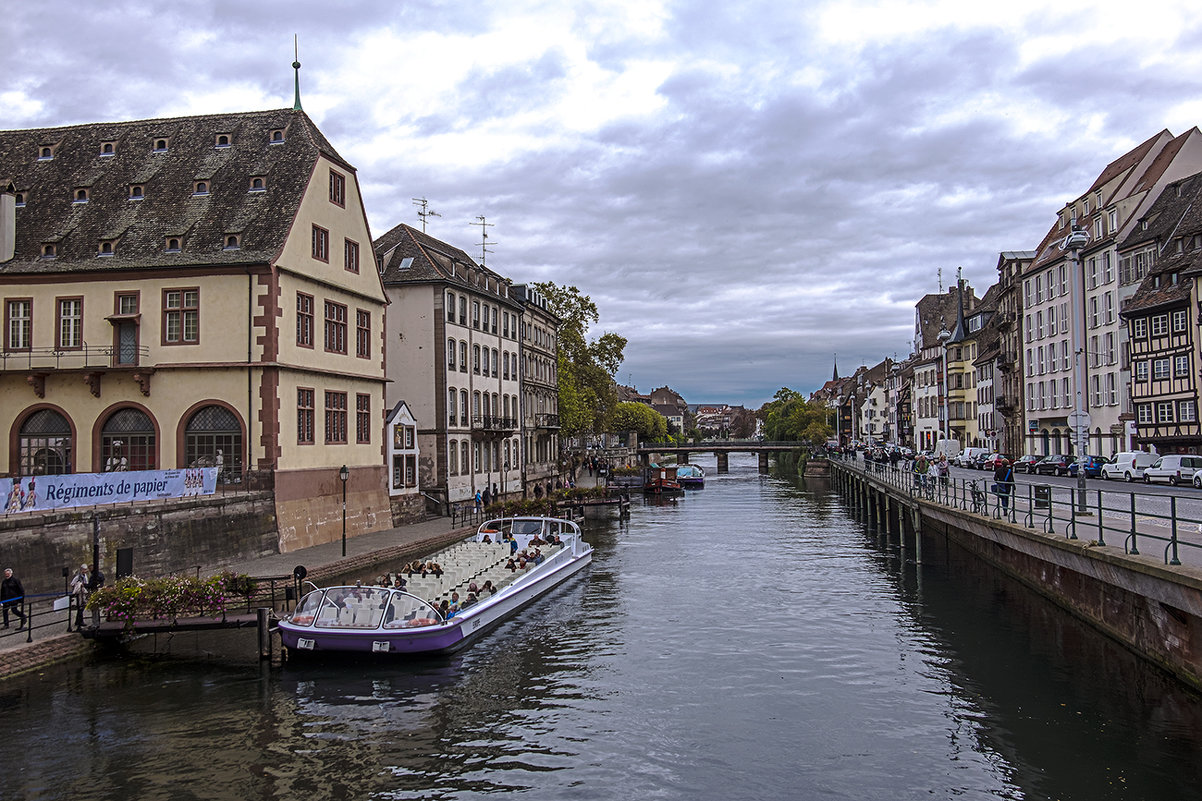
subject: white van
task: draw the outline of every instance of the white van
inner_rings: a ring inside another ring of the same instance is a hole
[[[1164,481],[1172,485],[1185,484],[1190,484],[1195,473],[1202,469],[1202,456],[1183,454],[1169,454],[1161,457],[1150,466],[1145,469],[1143,478],[1145,483]]]
[[[958,440],[950,439],[942,439],[937,442],[933,455],[934,460],[938,460],[941,455],[946,455],[949,461],[954,460],[960,453],[960,445]]]
[[[1123,452],[1116,454],[1113,461],[1104,465],[1101,470],[1102,479],[1121,478],[1128,482],[1143,479],[1144,471],[1160,458],[1158,454],[1140,451],[1133,452]]]

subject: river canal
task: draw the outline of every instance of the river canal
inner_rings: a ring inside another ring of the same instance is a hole
[[[667,506],[636,505],[628,525],[592,528],[595,559],[587,573],[538,603],[460,656],[412,665],[381,663],[266,668],[254,662],[252,640],[207,640],[200,646],[233,650],[230,655],[96,661],[0,684],[5,756],[0,791],[3,799],[464,799],[514,791],[528,799],[1089,799],[1172,799],[1196,797],[1202,772],[1202,704],[1198,697],[1013,582],[997,578],[940,544],[928,542],[922,571],[849,516],[827,484],[758,476],[753,458],[731,458],[731,473],[710,476],[707,487]],[[196,644],[181,637],[181,653]]]

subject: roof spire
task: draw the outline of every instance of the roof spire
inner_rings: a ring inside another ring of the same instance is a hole
[[[299,57],[297,36],[298,35],[294,34],[294,61],[292,64],[294,71],[295,87],[294,102],[293,111],[302,111],[300,95],[299,80],[299,70],[301,66],[298,57]]]
[[[837,381],[839,380],[839,377],[837,365],[837,352],[833,356],[834,365],[833,376],[832,380]]]

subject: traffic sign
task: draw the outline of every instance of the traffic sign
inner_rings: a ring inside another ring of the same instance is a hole
[[[1091,424],[1091,418],[1088,412],[1078,409],[1070,413],[1067,420],[1069,426],[1075,429],[1084,428],[1088,428]]]

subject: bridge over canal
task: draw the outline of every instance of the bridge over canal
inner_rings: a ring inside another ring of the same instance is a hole
[[[679,446],[671,446],[659,444],[640,445],[636,450],[642,465],[649,465],[654,455],[674,454],[679,465],[689,462],[693,453],[714,453],[717,459],[717,472],[722,473],[728,472],[729,458],[730,453],[753,453],[758,455],[760,473],[768,473],[769,455],[790,452],[800,452],[809,450],[809,446],[798,442],[780,442],[749,440],[716,440],[695,442]]]

